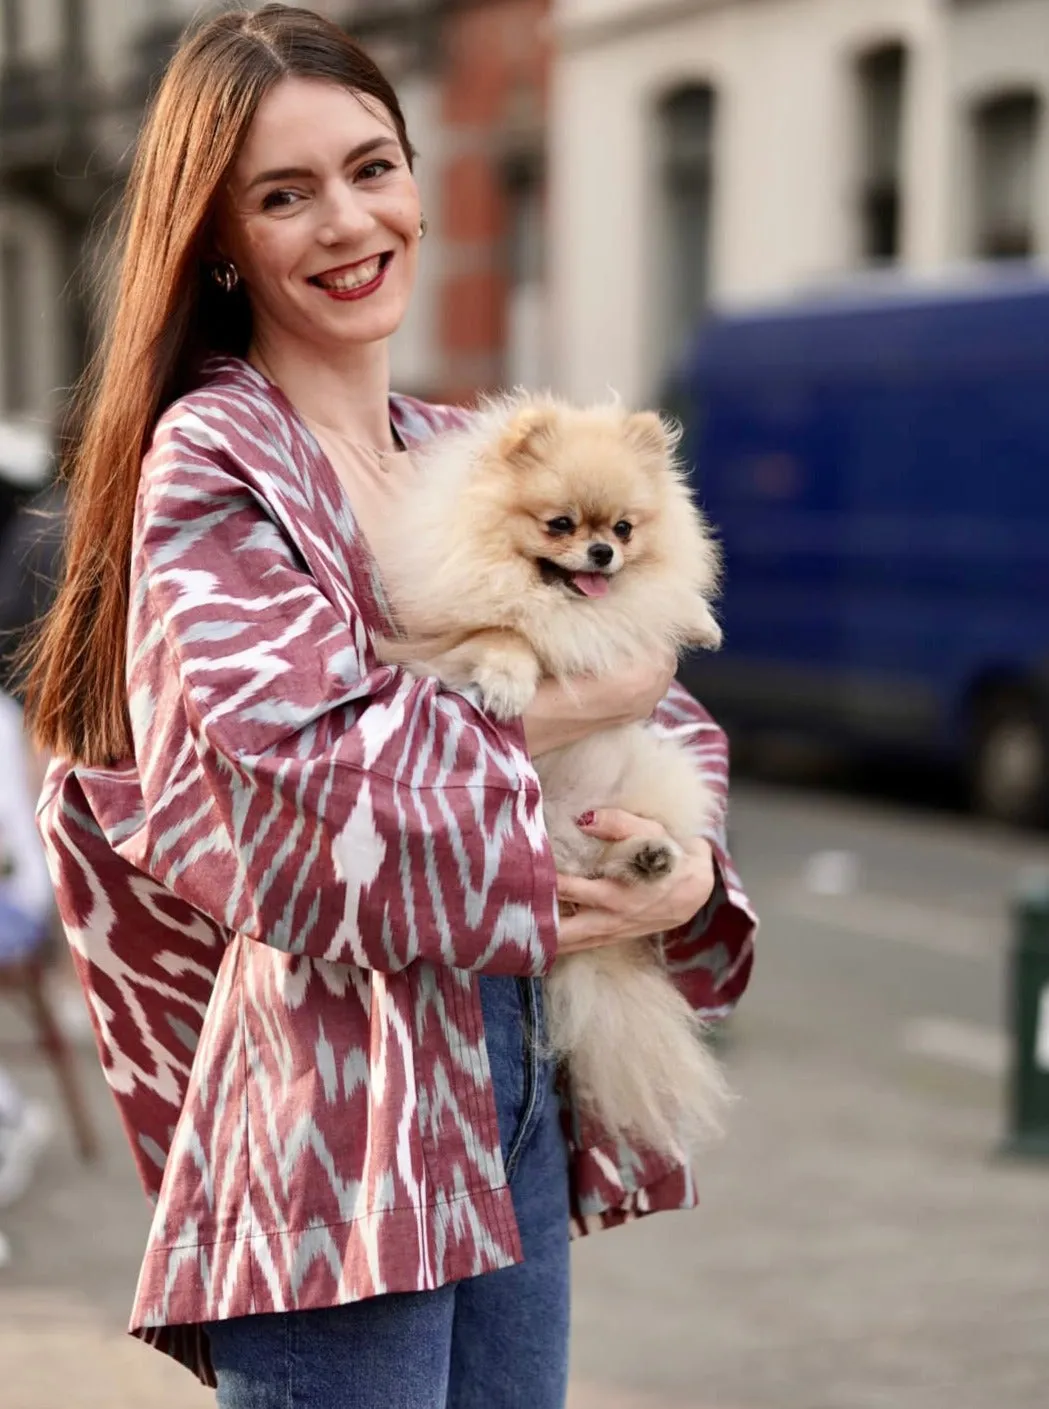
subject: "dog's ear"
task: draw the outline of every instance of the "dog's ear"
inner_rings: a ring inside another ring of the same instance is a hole
[[[529,468],[539,460],[543,447],[553,439],[556,423],[556,410],[552,407],[538,405],[524,407],[514,415],[503,431],[499,443],[499,458],[517,468]]]
[[[627,440],[645,463],[656,468],[664,467],[672,448],[672,440],[667,427],[656,412],[645,411],[631,414],[625,419],[624,428]]]

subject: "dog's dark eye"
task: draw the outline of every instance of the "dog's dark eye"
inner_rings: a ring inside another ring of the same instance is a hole
[[[567,516],[560,516],[548,521],[546,525],[547,529],[551,534],[558,535],[563,535],[572,533],[575,526],[573,520]]]
[[[625,542],[630,539],[632,532],[632,525],[628,522],[623,520],[616,523],[613,528],[613,532],[621,541]]]

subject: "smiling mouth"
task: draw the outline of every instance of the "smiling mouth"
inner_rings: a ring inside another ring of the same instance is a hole
[[[330,293],[350,293],[363,289],[376,282],[383,274],[393,256],[392,251],[387,251],[380,254],[339,269],[310,277],[307,282]]]
[[[605,596],[609,592],[610,579],[607,574],[596,572],[583,572],[566,569],[548,559],[542,558],[537,560],[540,576],[545,585],[560,585],[577,597],[593,599]]]

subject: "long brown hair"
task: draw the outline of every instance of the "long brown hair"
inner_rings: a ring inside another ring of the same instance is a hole
[[[201,363],[211,353],[245,354],[251,337],[251,313],[243,286],[226,295],[211,275],[220,258],[214,233],[218,202],[229,172],[263,96],[284,76],[325,79],[381,103],[388,111],[409,162],[411,150],[400,105],[388,81],[365,53],[339,27],[308,10],[273,4],[258,11],[228,11],[186,37],[167,69],[142,130],[120,212],[116,292],[105,335],[77,390],[79,432],[68,459],[70,495],[63,584],[26,657],[26,712],[37,744],[76,762],[97,766],[127,757],[133,749],[125,679],[126,640],[133,517],[142,460],[162,411],[198,379]]]

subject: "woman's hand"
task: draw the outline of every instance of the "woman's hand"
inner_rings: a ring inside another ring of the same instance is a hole
[[[698,837],[685,846],[685,857],[665,880],[628,885],[617,881],[558,875],[558,900],[575,909],[561,918],[559,933],[559,956],[669,931],[691,920],[708,901],[716,884],[711,844]],[[602,809],[580,830],[605,841],[617,841],[639,836],[665,838],[667,834],[660,824],[617,809]]]
[[[565,686],[547,678],[539,685],[535,698],[522,717],[528,749],[533,758],[578,741],[597,731],[648,719],[666,694],[674,677],[677,661],[672,652],[648,662],[626,666],[608,677],[578,676]]]

